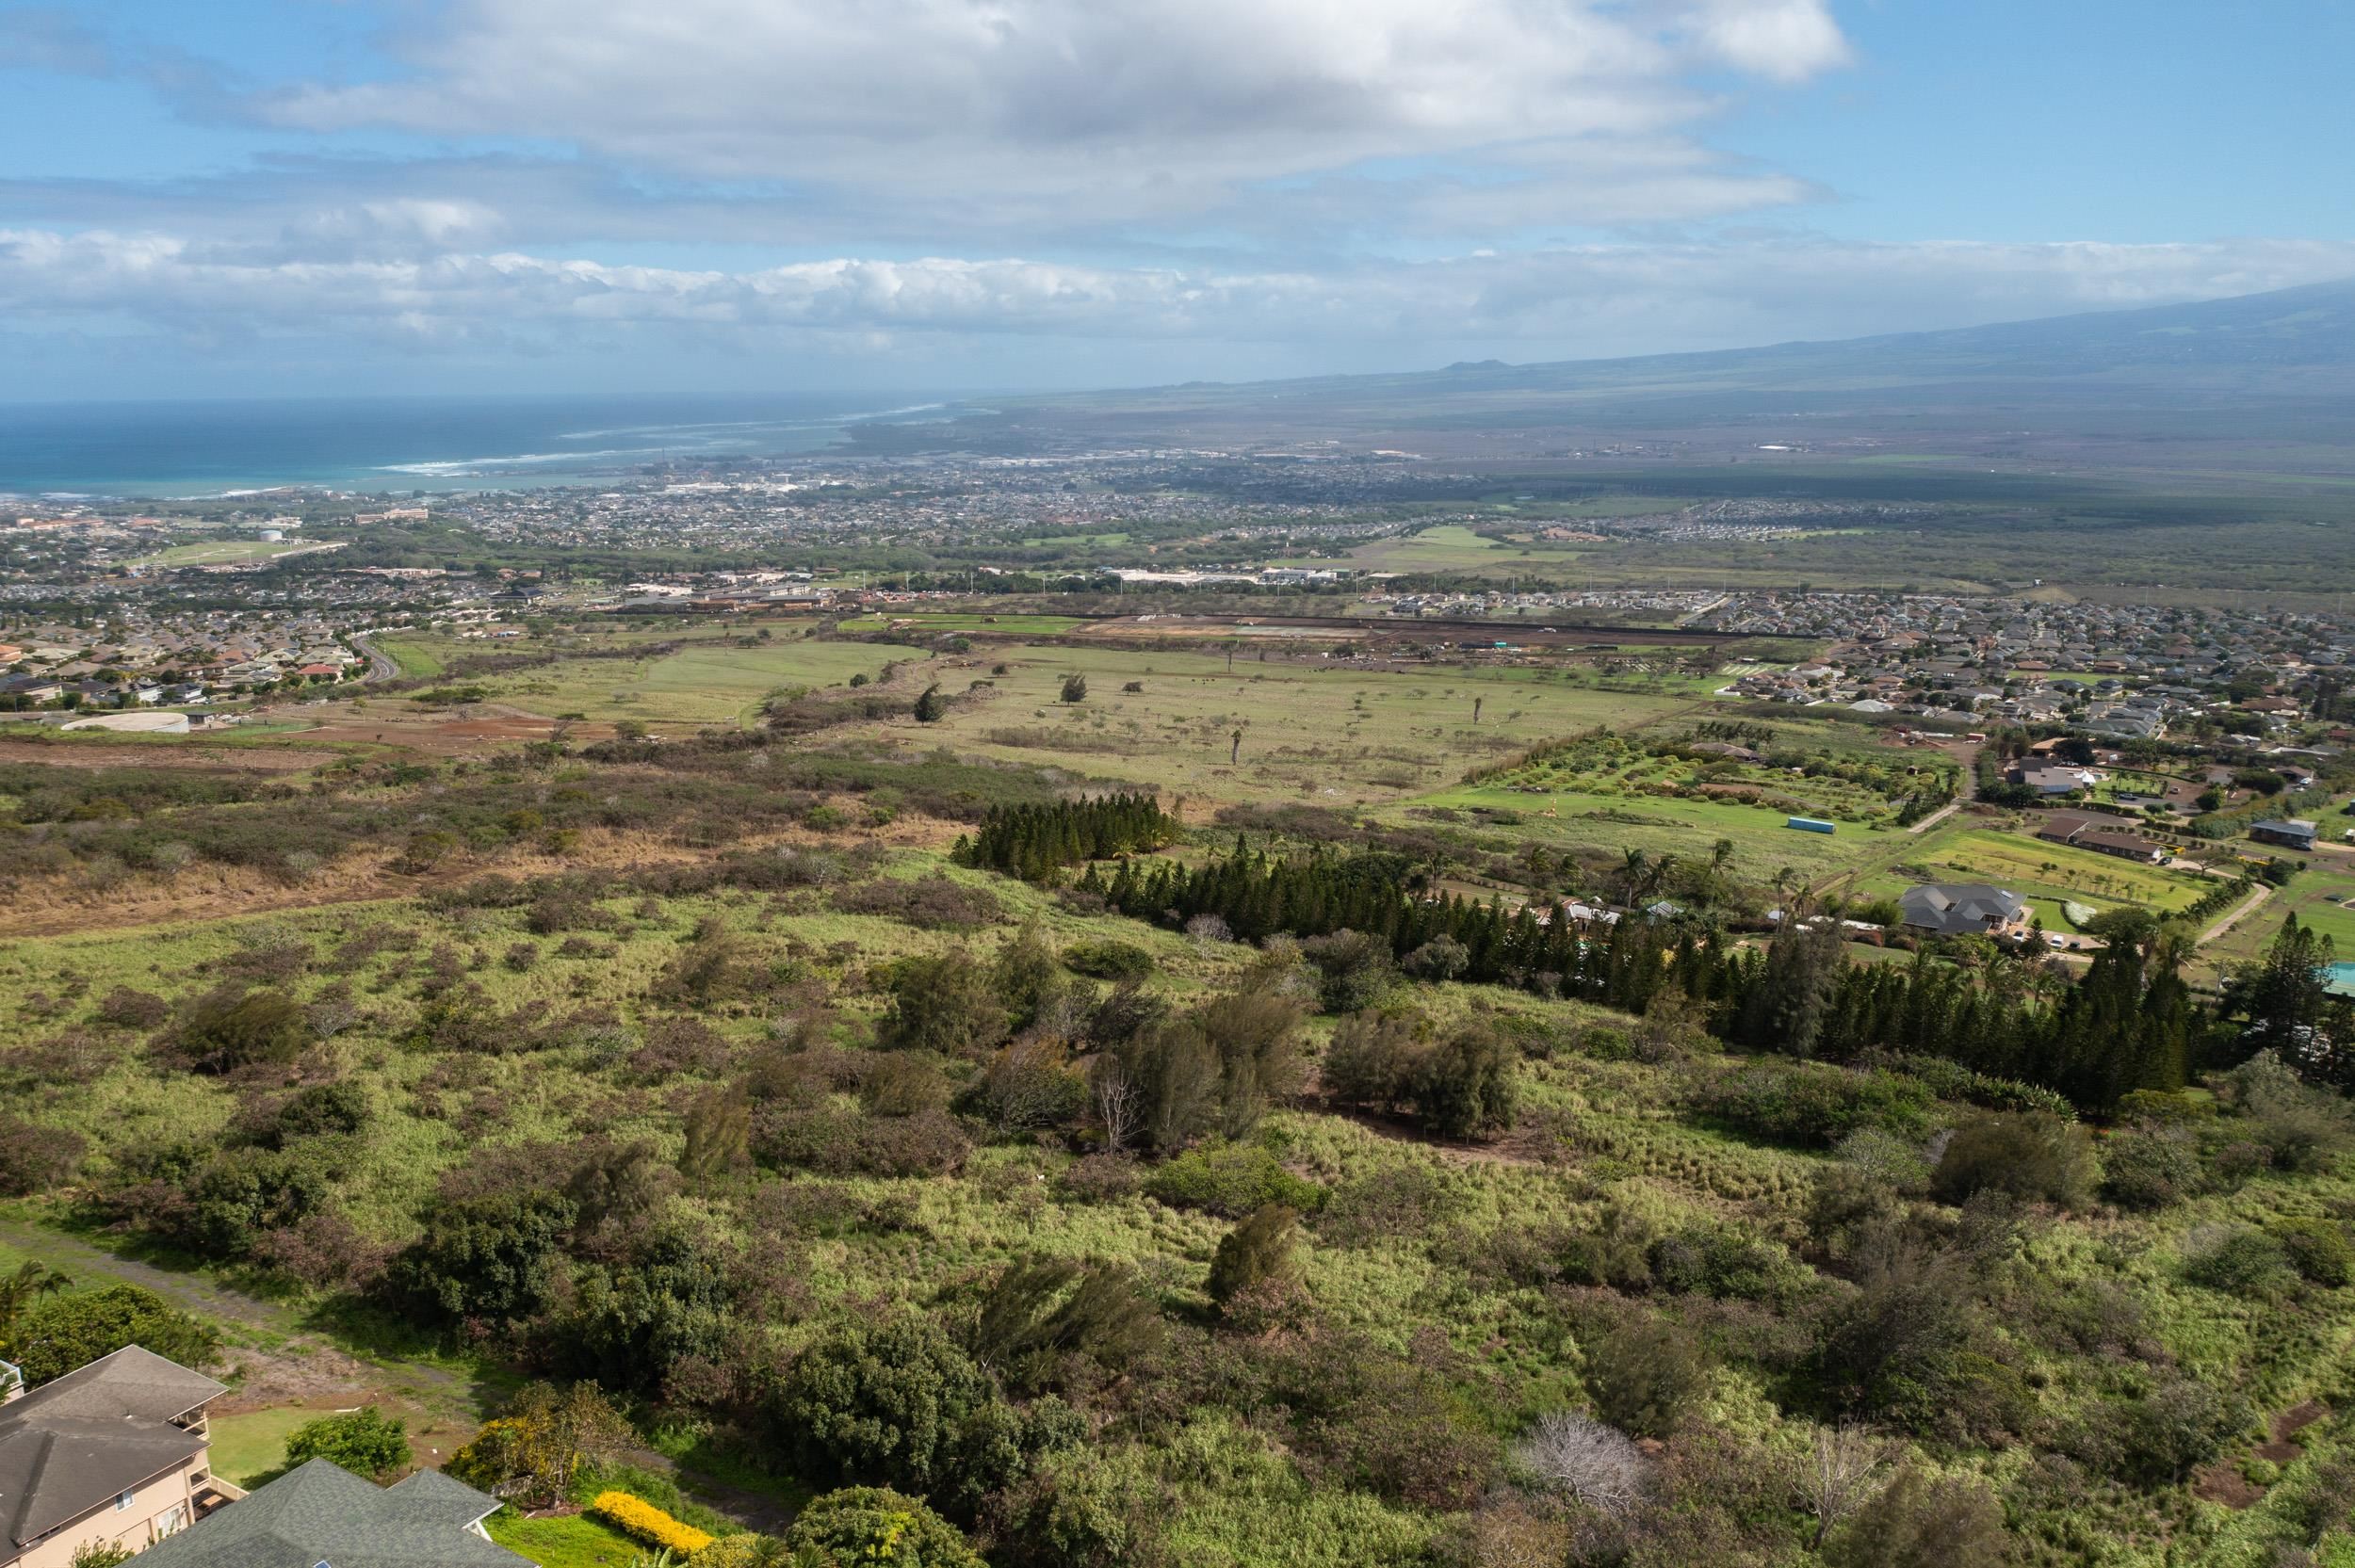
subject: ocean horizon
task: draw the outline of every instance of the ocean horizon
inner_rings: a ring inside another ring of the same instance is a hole
[[[821,452],[847,443],[849,427],[869,420],[921,421],[947,418],[958,400],[943,395],[869,393],[686,396],[317,398],[211,402],[173,401],[0,405],[0,493],[24,498],[115,497],[202,498],[307,486],[372,493],[517,488],[593,482],[646,463],[707,461],[728,457],[776,458]]]

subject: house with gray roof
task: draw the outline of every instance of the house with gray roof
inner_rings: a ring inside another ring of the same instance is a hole
[[[134,1345],[124,1348],[0,1404],[0,1568],[63,1568],[83,1548],[115,1546],[138,1550],[187,1528],[220,1493],[209,1474],[207,1405],[225,1391],[223,1384]]]
[[[141,1554],[138,1568],[526,1568],[529,1560],[491,1542],[481,1523],[501,1506],[497,1500],[433,1471],[418,1471],[389,1487],[379,1487],[322,1459],[314,1459],[254,1490],[251,1495]]]
[[[1908,888],[1899,899],[1905,927],[1940,935],[1980,935],[2013,938],[2026,932],[2029,911],[2017,894],[1984,884],[1930,884]]]

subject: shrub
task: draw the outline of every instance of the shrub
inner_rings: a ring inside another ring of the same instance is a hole
[[[815,1477],[885,1483],[954,1501],[963,1510],[1020,1476],[1032,1453],[1070,1437],[1048,1408],[1028,1418],[1003,1402],[987,1374],[936,1323],[908,1315],[873,1326],[848,1323],[794,1360],[764,1410],[772,1431],[795,1448],[803,1473]]]
[[[1224,1306],[1258,1287],[1289,1279],[1296,1264],[1299,1215],[1292,1209],[1278,1204],[1258,1209],[1219,1241],[1206,1284],[1210,1299]]]
[[[2261,1230],[2246,1225],[2204,1226],[2186,1237],[2183,1253],[2184,1276],[2194,1284],[2227,1293],[2260,1293],[2275,1287],[2291,1271],[2290,1254],[2282,1241]]]
[[[1872,1127],[1915,1140],[1927,1136],[1936,1099],[1917,1079],[1881,1070],[1855,1072],[1817,1061],[1747,1066],[1717,1083],[1702,1094],[1703,1108],[1743,1132],[1777,1142],[1829,1147],[1859,1128]]]
[[[1064,703],[1079,703],[1086,701],[1088,694],[1088,686],[1084,675],[1074,673],[1064,677],[1061,685],[1059,699]]]
[[[799,1515],[785,1539],[797,1568],[983,1568],[983,1559],[970,1548],[963,1535],[920,1498],[884,1488],[854,1487],[816,1497]]]
[[[1713,1374],[1710,1359],[1697,1336],[1673,1323],[1637,1319],[1605,1334],[1589,1350],[1585,1379],[1600,1414],[1620,1431],[1636,1436],[1661,1438],[1671,1436],[1706,1393]]]
[[[2271,1228],[2295,1269],[2309,1282],[2331,1287],[2343,1286],[2355,1280],[2355,1247],[2351,1247],[2345,1225],[2314,1217],[2278,1220]]]
[[[1008,1011],[986,970],[961,948],[951,948],[936,956],[906,959],[893,967],[890,981],[891,1005],[878,1030],[879,1043],[889,1048],[932,1050],[945,1056],[979,1054],[1000,1043],[1009,1033]]]
[[[2138,1398],[2104,1401],[2061,1436],[2062,1445],[2075,1458],[2099,1472],[2149,1489],[2177,1484],[2216,1455],[2249,1420],[2249,1408],[2233,1395],[2187,1378],[2168,1376]]]
[[[2083,1204],[2091,1189],[2093,1168],[2088,1140],[2082,1128],[2048,1112],[1988,1113],[1973,1118],[1956,1130],[1931,1176],[1932,1193],[1943,1202],[1958,1204],[1980,1193],[1990,1191],[2021,1200],[2048,1202],[2066,1208]]]
[[[264,990],[246,991],[232,984],[205,993],[187,1007],[177,1030],[178,1045],[191,1065],[204,1072],[224,1073],[258,1063],[283,1064],[293,1061],[309,1041],[307,1019],[301,1007],[284,994]]]
[[[1076,973],[1108,980],[1137,979],[1152,974],[1157,966],[1151,952],[1137,945],[1113,939],[1076,941],[1064,948],[1061,956],[1062,962]]]
[[[1875,1499],[1864,1504],[1830,1540],[1821,1558],[1827,1568],[2002,1568],[2014,1558],[2001,1506],[1980,1482],[1956,1478],[1936,1478],[1908,1466]]]
[[[161,997],[119,985],[98,1002],[94,1016],[98,1022],[116,1027],[130,1029],[153,1029],[170,1018],[171,1008]]]
[[[1191,1150],[1157,1169],[1144,1185],[1147,1193],[1173,1206],[1199,1209],[1229,1219],[1239,1219],[1274,1204],[1294,1210],[1312,1210],[1323,1197],[1322,1188],[1286,1171],[1269,1150],[1257,1144],[1212,1144]]]
[[[285,1440],[285,1463],[290,1468],[315,1458],[325,1459],[362,1477],[381,1477],[408,1466],[414,1459],[403,1422],[384,1416],[371,1404],[357,1411],[325,1416],[299,1426]]]
[[[119,1285],[42,1302],[27,1310],[17,1326],[18,1360],[28,1385],[39,1384],[134,1343],[184,1366],[200,1369],[212,1362],[219,1352],[219,1335],[211,1327],[173,1307],[154,1293],[132,1285]]]
[[[833,895],[836,907],[848,913],[894,918],[922,929],[972,930],[993,923],[1004,913],[1001,902],[985,889],[968,887],[944,876],[934,875],[910,881],[881,878],[843,889]]]
[[[88,1142],[80,1134],[65,1129],[44,1127],[9,1114],[0,1113],[0,1196],[15,1197],[41,1192],[71,1181],[78,1170]]]
[[[2141,1128],[2114,1135],[2102,1146],[2103,1195],[2121,1207],[2148,1211],[2165,1208],[2195,1193],[2202,1175],[2197,1140],[2186,1129],[2177,1126]]]
[[[1514,1450],[1514,1463],[1546,1487],[1613,1518],[1626,1518],[1643,1501],[1651,1481],[1651,1463],[1627,1435],[1588,1417],[1567,1414],[1545,1415]]]
[[[1518,1101],[1519,1050],[1494,1030],[1476,1024],[1432,1036],[1413,1022],[1361,1012],[1344,1021],[1328,1050],[1324,1072],[1324,1087],[1338,1100],[1394,1113],[1410,1113],[1418,1123],[1444,1136],[1461,1138],[1500,1131],[1511,1125]]]
[[[711,1544],[715,1538],[707,1532],[683,1523],[663,1511],[629,1494],[618,1491],[598,1493],[587,1511],[642,1544],[683,1554],[695,1553]]]

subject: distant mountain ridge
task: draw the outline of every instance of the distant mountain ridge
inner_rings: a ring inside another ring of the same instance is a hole
[[[992,408],[916,430],[864,427],[852,439],[875,448],[1047,453],[1148,444],[1246,451],[1289,441],[1411,450],[1426,456],[1724,462],[1765,451],[1946,453],[1953,460],[2188,468],[2202,465],[2327,474],[2355,473],[2355,279],[2224,299],[1943,330],[1630,358],[1514,364],[1489,359],[1433,370],[1232,383],[1211,382],[996,399]]]
[[[1747,385],[1789,389],[1959,379],[2142,378],[2233,371],[2299,369],[2355,373],[2355,279],[2196,302],[2095,312],[1974,327],[1634,357],[1514,364],[1497,360],[1460,363],[1437,371],[1220,385],[1298,388],[1446,382],[1564,391],[1588,386],[1624,391],[1650,383],[1680,393]]]

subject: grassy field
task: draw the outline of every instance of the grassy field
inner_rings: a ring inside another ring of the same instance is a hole
[[[804,639],[791,633],[747,646],[706,631],[676,635],[686,645],[668,655],[649,650],[643,658],[566,658],[550,665],[510,673],[468,678],[467,685],[482,687],[488,699],[549,718],[576,712],[596,721],[633,719],[656,726],[734,726],[753,722],[764,700],[781,689],[841,684],[854,674],[873,676],[890,659],[912,656],[906,650]],[[440,675],[453,658],[504,653],[528,654],[540,651],[529,639],[496,645],[434,638],[384,639],[385,651],[401,662],[404,673]],[[594,640],[599,649],[670,640],[655,633]]]
[[[2263,909],[2240,922],[2214,946],[2210,955],[2221,962],[2255,960],[2276,934],[2285,914],[2296,913],[2302,924],[2331,939],[2339,961],[2355,961],[2355,857],[2317,854],[2286,889],[2277,891]]]
[[[987,679],[936,726],[894,725],[896,732],[934,733],[956,748],[1025,762],[1059,762],[1088,774],[1149,784],[1193,800],[1225,802],[1273,799],[1340,806],[1393,800],[1443,786],[1468,770],[1543,740],[1598,725],[1637,727],[1691,706],[1690,684],[1671,677],[1630,690],[1601,689],[1579,681],[1503,667],[1398,671],[1344,667],[1312,657],[1238,658],[1230,671],[1223,655],[1018,647],[904,673],[903,685],[938,678],[951,693],[975,679]],[[1078,705],[1057,701],[1068,673],[1085,675],[1089,698]]]
[[[429,678],[441,674],[450,657],[469,645],[449,638],[429,635],[389,634],[377,637],[373,642],[398,664],[402,678]]]
[[[274,542],[255,540],[220,540],[170,547],[145,558],[141,564],[161,568],[251,564],[332,547],[297,539]]]

